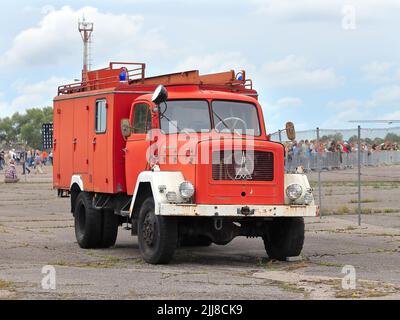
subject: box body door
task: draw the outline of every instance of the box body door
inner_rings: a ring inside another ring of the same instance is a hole
[[[73,129],[74,133],[73,144],[73,154],[74,174],[77,174],[85,176],[88,174],[88,167],[89,163],[88,154],[88,140],[89,110],[89,106],[86,99],[76,99],[74,105],[74,124],[75,124]],[[83,179],[86,180],[86,177]]]

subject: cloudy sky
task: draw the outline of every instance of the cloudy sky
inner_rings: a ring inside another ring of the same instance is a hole
[[[121,60],[146,62],[148,75],[196,69],[202,73],[245,69],[259,92],[269,132],[281,127],[288,120],[294,121],[299,129],[316,128],[345,128],[354,126],[348,120],[371,119],[400,119],[400,42],[398,32],[400,28],[400,0],[250,0],[246,1],[222,0],[185,1],[180,0],[58,1],[36,1],[14,0],[2,4],[0,24],[0,118],[31,107],[50,106],[58,85],[71,82],[80,76],[82,62],[82,45],[76,23],[83,15],[95,24],[93,56],[93,67],[105,67],[108,62]]]

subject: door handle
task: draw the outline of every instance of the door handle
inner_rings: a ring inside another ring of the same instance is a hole
[[[94,145],[97,143],[97,139],[95,137],[92,142],[93,146]]]
[[[124,148],[121,150],[125,153],[128,153],[129,149],[125,148]]]

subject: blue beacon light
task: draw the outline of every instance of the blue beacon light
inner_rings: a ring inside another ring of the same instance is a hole
[[[126,82],[127,78],[127,74],[125,70],[122,70],[119,76],[120,83],[121,82]]]

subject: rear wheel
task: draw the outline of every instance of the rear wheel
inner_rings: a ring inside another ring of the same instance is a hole
[[[92,200],[91,195],[85,192],[82,192],[77,196],[74,210],[75,226],[75,233],[77,241],[80,247],[85,249],[92,248],[96,248],[101,245],[102,227],[102,212],[97,210],[92,207]]]
[[[171,260],[177,246],[178,238],[178,232],[176,220],[171,217],[166,217],[155,215],[154,201],[152,197],[148,197],[143,203],[139,212],[138,227],[138,238],[139,246],[143,259],[147,262],[153,264],[166,264]]]
[[[304,218],[275,218],[268,226],[266,233],[263,237],[265,249],[268,255],[271,259],[284,260],[288,257],[299,256],[302,250],[304,242],[304,235],[305,233]]]
[[[116,239],[117,239],[119,223],[119,216],[115,215],[113,210],[108,209],[104,209],[103,212],[102,236],[101,243],[101,247],[104,248],[108,248],[115,245]]]

